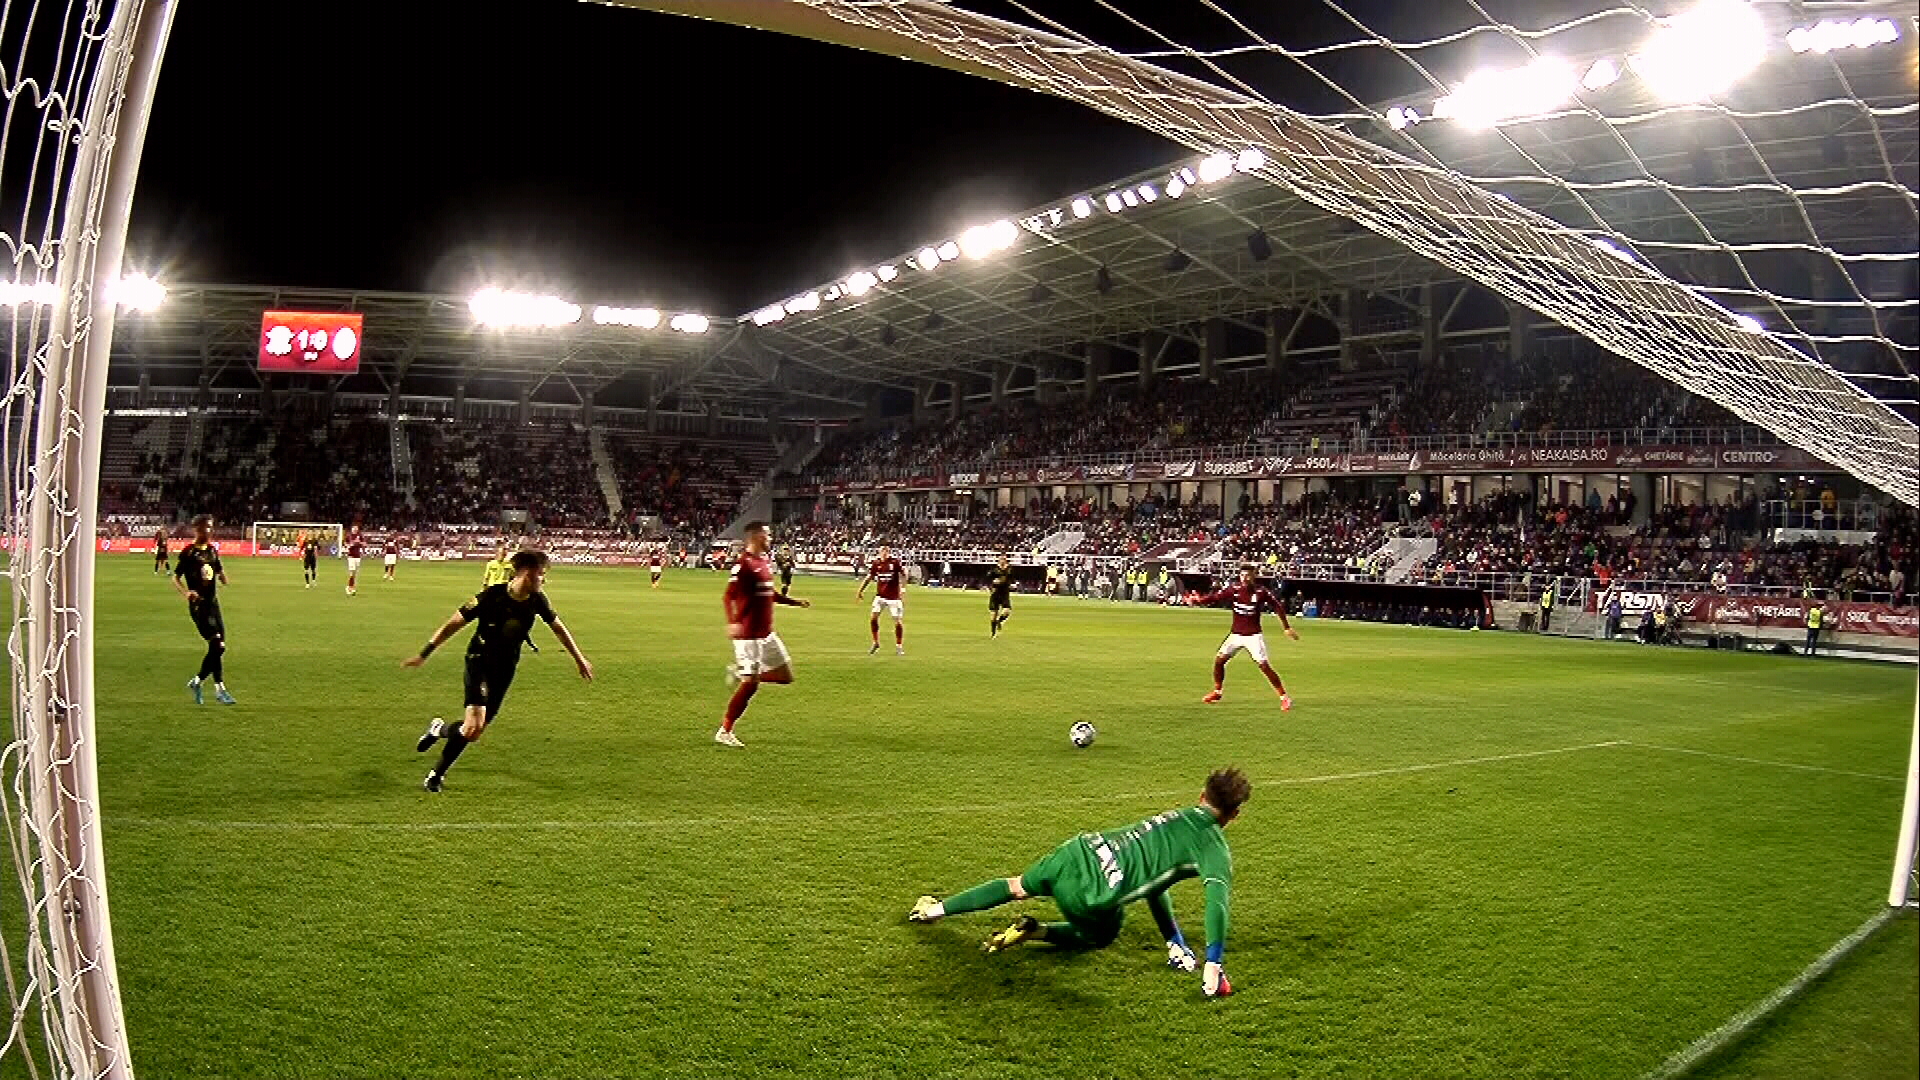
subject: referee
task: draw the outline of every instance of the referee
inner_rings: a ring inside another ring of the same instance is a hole
[[[212,517],[201,514],[193,520],[194,542],[181,550],[174,571],[173,582],[176,589],[187,602],[190,617],[207,646],[198,674],[187,684],[196,704],[204,704],[203,683],[210,678],[215,686],[215,700],[222,705],[235,705],[236,701],[223,682],[224,624],[217,597],[217,587],[228,584],[218,552],[210,540]]]

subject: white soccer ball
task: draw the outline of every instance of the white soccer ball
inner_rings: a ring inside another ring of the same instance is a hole
[[[1092,745],[1097,735],[1097,729],[1089,722],[1082,721],[1073,724],[1070,730],[1070,739],[1074,746],[1084,749]]]

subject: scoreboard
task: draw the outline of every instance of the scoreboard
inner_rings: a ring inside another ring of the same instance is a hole
[[[358,369],[363,343],[361,313],[267,311],[263,314],[259,345],[258,369],[265,372],[293,372],[335,375],[354,374]]]

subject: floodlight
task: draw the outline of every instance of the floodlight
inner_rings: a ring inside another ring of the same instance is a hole
[[[487,287],[476,292],[469,300],[470,309],[477,321],[484,325],[498,327],[555,327],[579,322],[582,312],[580,306],[551,295],[536,295]]]
[[[938,246],[935,253],[940,261],[951,261],[958,258],[960,254],[959,245],[953,241],[948,241]]]
[[[164,303],[167,291],[163,285],[141,273],[137,272],[123,276],[117,284],[114,299],[118,307],[141,312],[154,311]]]
[[[1605,238],[1597,237],[1591,239],[1595,246],[1608,253],[1624,261],[1631,262],[1635,261],[1632,254]]]
[[[879,279],[872,273],[867,271],[859,271],[849,277],[846,284],[846,290],[849,295],[857,297],[863,295],[870,290],[877,284]]]
[[[787,313],[783,305],[779,304],[772,304],[753,313],[752,320],[756,326],[764,326],[782,320]]]
[[[1117,193],[1109,193],[1105,198],[1105,207],[1111,213],[1120,213],[1125,205]]]
[[[1201,163],[1198,176],[1201,183],[1209,184],[1219,181],[1232,173],[1234,165],[1234,158],[1226,154],[1216,154],[1205,158]]]
[[[607,325],[636,326],[645,329],[653,329],[659,325],[662,315],[657,309],[647,308],[616,308],[598,305],[592,312],[592,319],[596,324]]]
[[[1140,199],[1147,203],[1151,203],[1157,200],[1158,196],[1158,191],[1150,184],[1143,184],[1136,190]]]
[[[994,249],[989,226],[974,226],[963,231],[958,242],[959,250],[970,259],[981,259],[992,253]]]
[[[1706,0],[1698,6],[1666,20],[1631,60],[1632,67],[1646,85],[1663,99],[1678,103],[1700,101],[1720,94],[1764,60],[1767,45],[1765,25],[1754,8],[1743,0]]]
[[[1129,208],[1137,207],[1140,203],[1140,198],[1133,190],[1129,189],[1119,193],[1122,203]]]
[[[0,306],[17,306],[21,304],[55,305],[60,302],[61,294],[56,284],[43,282],[34,284],[0,283]]]
[[[1238,171],[1245,173],[1254,172],[1265,164],[1267,159],[1264,153],[1255,147],[1241,151],[1236,160],[1235,167]]]
[[[1824,20],[1812,28],[1800,27],[1788,33],[1786,40],[1789,48],[1796,53],[1812,52],[1822,54],[1839,49],[1852,48],[1865,48],[1898,40],[1899,34],[1897,26],[1892,20],[1870,16],[1864,16],[1854,20]]]
[[[1412,122],[1408,115],[1408,110],[1398,105],[1389,109],[1385,117],[1390,128],[1395,131],[1402,130]]]
[[[891,264],[886,264],[877,268],[877,275],[880,282],[891,282],[897,277],[899,272],[897,267]]]
[[[1182,167],[1176,174],[1183,183],[1190,187],[1198,184],[1198,179],[1193,169],[1186,167]]]
[[[815,290],[786,301],[785,308],[788,314],[797,314],[801,312],[817,310],[820,306],[821,301],[820,294]]]
[[[705,315],[686,313],[673,316],[669,323],[670,328],[676,331],[692,334],[705,334],[709,328],[709,320]]]
[[[1072,214],[1078,219],[1083,219],[1091,215],[1093,208],[1092,201],[1085,197],[1076,197],[1071,204]]]
[[[827,302],[832,302],[841,299],[842,295],[842,289],[838,284],[827,287],[823,299]]]
[[[1167,184],[1166,193],[1170,199],[1178,199],[1184,192],[1188,185],[1176,174]]]
[[[1550,57],[1541,57],[1522,67],[1503,71],[1483,71],[1474,73],[1452,93],[1440,99],[1435,106],[1435,116],[1454,120],[1471,129],[1485,129],[1510,120],[1546,113],[1570,100],[1576,87],[1574,72],[1564,61]]]
[[[991,239],[996,250],[1007,250],[1018,240],[1019,230],[1011,221],[1003,219],[994,223],[989,227]]]
[[[937,251],[932,245],[919,250],[914,258],[919,269],[924,271],[933,269],[941,261]]]
[[[1764,327],[1759,319],[1751,315],[1743,313],[1735,313],[1733,317],[1735,324],[1742,329],[1752,333],[1764,333]]]
[[[1605,88],[1617,81],[1621,73],[1612,59],[1603,57],[1591,64],[1580,83],[1586,90],[1596,92]]]

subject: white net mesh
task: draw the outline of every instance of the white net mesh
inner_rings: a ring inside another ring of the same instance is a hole
[[[0,126],[0,247],[11,265],[0,281],[0,317],[6,318],[8,376],[0,409],[5,435],[6,573],[14,615],[7,651],[14,683],[0,797],[20,903],[0,906],[0,945],[11,1019],[0,1047],[0,1068],[60,1078],[131,1076],[114,966],[97,803],[92,710],[92,564],[101,414],[114,299],[101,295],[118,276],[126,210],[165,23],[142,3],[72,2],[0,5],[0,87],[6,111]],[[146,29],[156,30],[145,64],[138,63],[131,42]]]
[[[1076,100],[1206,153],[1222,153],[1307,202],[1351,220],[1572,329],[1911,504],[1920,502],[1920,436],[1910,418],[1915,395],[1915,104],[1911,10],[1876,17],[1860,4],[1778,6],[1707,0],[1708,13],[1669,21],[1635,5],[1591,9],[1548,25],[1531,25],[1539,6],[1515,1],[1505,13],[1480,0],[1437,5],[1370,5],[1426,29],[1417,35],[1361,19],[1334,0],[1316,8],[1239,0],[1010,2],[992,6],[1019,21],[1002,21],[927,0],[799,0],[776,6],[732,0],[620,0],[631,5],[701,15],[894,53]],[[1863,20],[1894,41],[1820,52],[1809,44],[1821,18]],[[1315,102],[1271,101],[1261,87],[1305,85]],[[1470,70],[1526,71],[1471,81]],[[1403,104],[1361,87],[1401,89]],[[1288,33],[1328,39],[1293,45]]]

